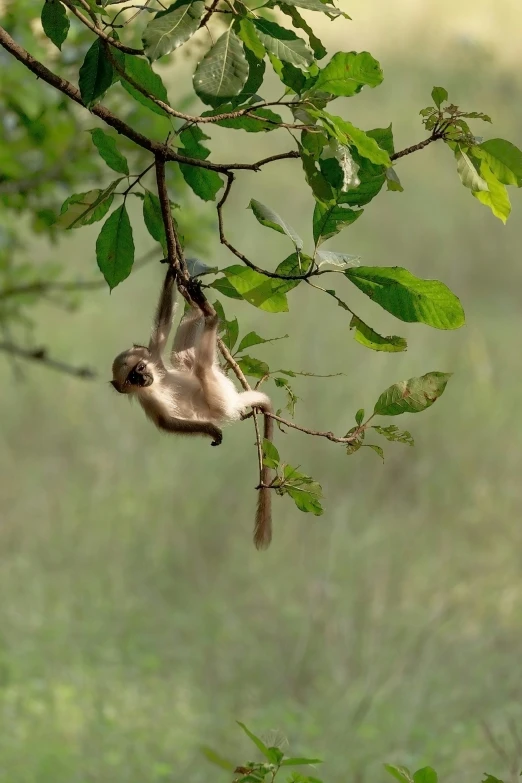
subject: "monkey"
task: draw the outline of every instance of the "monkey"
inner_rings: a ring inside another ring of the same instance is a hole
[[[174,338],[168,365],[163,362],[163,354],[169,336],[176,307],[175,271],[169,265],[155,313],[152,332],[148,346],[136,345],[115,357],[112,368],[113,378],[110,382],[118,392],[137,399],[148,418],[162,431],[175,434],[210,436],[212,446],[220,445],[223,437],[220,423],[240,420],[249,408],[260,409],[264,417],[264,438],[271,441],[273,436],[272,405],[269,397],[264,393],[252,390],[240,393],[218,364],[217,357],[218,318],[216,314],[206,316],[197,304],[190,302],[190,308],[181,320]],[[270,472],[264,465],[261,474],[253,539],[257,549],[267,549],[272,538]]]

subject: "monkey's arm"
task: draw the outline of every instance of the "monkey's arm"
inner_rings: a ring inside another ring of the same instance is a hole
[[[171,362],[174,367],[179,366],[186,369],[192,369],[194,362],[194,350],[203,320],[203,316],[198,307],[192,307],[183,317],[176,331],[172,347],[171,356]]]
[[[152,355],[156,358],[160,358],[165,347],[171,328],[174,313],[175,295],[174,285],[175,281],[174,273],[171,267],[168,267],[166,275],[161,292],[155,315],[153,329],[149,344],[149,349]]]
[[[192,435],[207,435],[213,439],[211,445],[216,446],[220,445],[222,441],[222,431],[215,425],[211,422],[202,420],[196,420],[179,418],[162,415],[156,420],[157,427],[169,433]]]

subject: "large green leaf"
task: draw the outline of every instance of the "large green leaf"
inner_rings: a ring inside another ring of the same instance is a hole
[[[205,9],[205,4],[200,0],[179,0],[164,11],[160,11],[144,29],[142,39],[145,53],[149,59],[153,61],[173,51],[187,41],[197,30]]]
[[[297,250],[303,249],[303,241],[291,226],[282,218],[270,208],[252,198],[248,206],[250,207],[259,223],[280,233],[287,235],[293,242]]]
[[[264,362],[258,359],[248,356],[250,355],[245,355],[238,359],[237,361],[244,374],[250,376],[250,377],[263,378],[269,375],[270,371],[269,366]]]
[[[314,90],[322,91],[338,96],[350,97],[360,92],[364,86],[377,87],[383,80],[383,73],[379,63],[367,52],[358,53],[354,52],[337,52],[326,66],[320,72],[314,86]]]
[[[374,408],[374,414],[392,416],[407,413],[415,413],[423,411],[432,405],[443,393],[452,374],[434,371],[427,374],[394,384],[381,394]]]
[[[420,769],[415,772],[413,776],[414,783],[437,783],[438,777],[436,772],[432,767],[427,766]]]
[[[166,89],[159,75],[153,71],[148,61],[143,58],[132,55],[125,55],[125,73],[143,88],[152,96],[168,104],[168,97]],[[126,80],[122,78],[121,83],[125,90],[138,102],[150,110],[162,116],[166,116],[167,113],[159,106],[144,95]]]
[[[323,110],[316,110],[310,109],[310,113],[321,121],[330,134],[342,144],[354,145],[360,155],[377,165],[382,165],[388,167],[392,165],[388,152],[380,146],[374,137],[338,116],[330,114]]]
[[[261,60],[265,57],[265,50],[260,41],[253,23],[248,18],[244,17],[238,22],[238,36],[249,50],[255,55],[256,59]]]
[[[360,267],[343,271],[346,277],[372,300],[404,322],[420,322],[439,329],[456,329],[463,325],[465,320],[463,308],[459,300],[446,285],[439,281],[418,278],[406,269],[399,267]]]
[[[102,219],[108,211],[112,203],[114,197],[113,192],[121,180],[121,178],[111,183],[106,189],[96,189],[83,193],[75,194],[67,198],[63,204],[59,215],[55,223],[56,226],[64,229],[69,229],[78,228],[85,225],[89,225]]]
[[[217,99],[228,98],[239,94],[246,83],[249,73],[249,66],[240,40],[231,26],[216,42],[198,65],[194,74],[193,81],[195,91],[203,102],[213,104]]]
[[[110,168],[119,173],[129,175],[129,169],[127,161],[123,155],[117,148],[115,139],[107,134],[100,128],[90,129],[92,140],[102,158]]]
[[[294,32],[266,19],[256,19],[254,22],[258,37],[266,50],[280,60],[287,62],[300,69],[306,68],[312,63],[314,58],[313,53],[303,40],[297,36]]]
[[[67,15],[65,7],[59,0],[45,0],[41,13],[41,23],[45,34],[61,51],[61,47],[67,37],[70,26],[70,22]]]
[[[82,65],[79,71],[79,87],[83,103],[89,108],[101,99],[105,93],[113,83],[113,66],[107,57],[103,43],[100,38],[96,39],[87,52]]]
[[[123,204],[113,212],[104,224],[98,237],[96,244],[97,263],[103,275],[111,290],[129,276],[134,262],[134,244],[132,230],[125,204]]]
[[[215,200],[217,192],[222,188],[223,182],[220,176],[216,172],[187,164],[179,164],[181,172],[186,182],[197,196],[206,201]],[[205,160],[210,155],[210,150],[200,142],[209,138],[198,126],[193,126],[180,133],[180,139],[184,145],[184,149],[189,157]]]
[[[350,208],[331,203],[327,204],[317,201],[314,209],[313,222],[313,235],[316,246],[337,234],[344,228],[354,222],[362,214],[363,210],[354,210]]]
[[[455,155],[457,163],[457,170],[463,185],[473,191],[487,191],[488,187],[486,182],[480,175],[469,157],[461,148],[457,147],[455,151]]]
[[[246,301],[258,308],[268,312],[288,312],[288,304],[285,292],[287,284],[283,281],[266,277],[252,269],[239,265],[234,265],[222,270],[232,288]]]
[[[518,187],[522,187],[522,151],[508,141],[501,139],[490,139],[471,149],[472,154],[485,160],[488,164],[495,177],[504,185],[514,185]]]
[[[282,261],[276,268],[276,273],[283,276],[296,276],[304,275],[309,269],[312,263],[312,259],[306,254],[294,252]],[[303,280],[297,279],[279,280],[278,291],[286,293],[298,286]]]
[[[396,335],[384,337],[380,335],[355,315],[351,318],[350,329],[355,328],[354,339],[362,345],[375,351],[392,352],[401,352],[407,350],[407,343],[405,339]]]
[[[485,158],[480,165],[480,173],[488,187],[488,191],[472,191],[472,195],[483,204],[491,209],[492,213],[505,224],[511,212],[511,205],[508,193],[505,185],[501,183],[493,173]]]

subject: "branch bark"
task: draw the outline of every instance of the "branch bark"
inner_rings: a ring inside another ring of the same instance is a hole
[[[42,347],[31,349],[22,347],[10,342],[0,342],[0,351],[27,360],[38,362],[52,369],[78,377],[86,379],[91,379],[96,377],[96,373],[91,368],[85,367],[76,367],[61,361],[53,359],[49,356],[46,348]]]

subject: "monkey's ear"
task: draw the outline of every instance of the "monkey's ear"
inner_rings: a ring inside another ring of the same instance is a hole
[[[114,389],[120,393],[122,393],[121,389],[119,385],[116,381],[112,380],[110,382]]]

